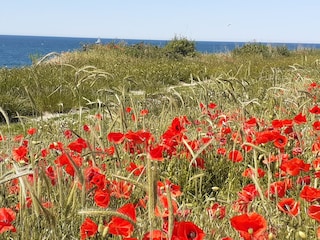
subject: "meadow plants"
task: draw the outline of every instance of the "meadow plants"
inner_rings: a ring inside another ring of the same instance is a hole
[[[253,78],[251,65],[246,67],[237,67],[237,71],[226,71],[206,79],[195,78],[188,84],[171,85],[152,95],[136,95],[121,87],[99,92],[99,102],[92,103],[92,108],[81,106],[85,89],[80,85],[108,79],[110,75],[96,67],[81,67],[69,66],[72,72],[79,109],[75,114],[61,115],[57,118],[45,120],[20,117],[19,123],[14,124],[10,122],[5,110],[1,109],[1,113],[6,122],[0,129],[0,233],[3,238],[12,239],[221,239],[320,239],[320,190],[319,186],[320,114],[318,73],[319,66],[315,60],[310,66],[291,65],[287,70],[274,69],[267,73],[261,69],[259,78]],[[35,95],[29,93],[29,99],[36,99]],[[40,108],[35,100],[33,108]]]

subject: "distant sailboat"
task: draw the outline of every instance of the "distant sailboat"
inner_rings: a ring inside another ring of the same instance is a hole
[[[101,44],[101,40],[102,39],[98,38],[95,43],[96,44]]]

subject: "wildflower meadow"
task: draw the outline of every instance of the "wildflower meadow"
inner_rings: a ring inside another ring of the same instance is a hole
[[[2,123],[0,129],[0,239],[59,239],[188,240],[216,239],[220,240],[320,239],[320,189],[318,181],[320,174],[320,54],[305,51],[293,59],[287,56],[276,56],[283,61],[280,66],[274,64],[272,56],[241,56],[242,62],[238,62],[237,57],[230,54],[219,56],[214,65],[203,63],[203,56],[184,56],[179,59],[157,62],[148,74],[152,75],[156,67],[169,69],[168,62],[176,64],[173,72],[183,70],[182,61],[188,61],[192,72],[188,76],[188,81],[165,84],[161,88],[139,91],[128,88],[129,81],[134,89],[136,79],[121,81],[121,85],[107,89],[100,82],[111,76],[106,70],[92,66],[79,68],[71,62],[45,63],[31,67],[29,81],[36,78],[41,69],[57,69],[60,79],[50,94],[46,94],[44,101],[63,91],[71,98],[78,98],[73,111],[61,108],[67,104],[60,101],[57,114],[47,119],[44,113],[46,104],[40,104],[40,93],[32,93],[33,89],[25,85],[23,90],[33,114],[26,115],[10,112],[1,105]],[[64,78],[63,71],[71,71],[74,76],[73,81],[64,84],[74,91],[65,91],[60,85]],[[126,56],[128,64],[122,66],[127,68],[144,59],[131,53]],[[113,57],[125,58],[118,48],[112,50]],[[198,58],[199,67],[190,62],[192,58]],[[46,87],[37,79],[37,83],[44,92]],[[142,68],[136,67],[130,76]],[[17,70],[1,74],[8,76]],[[86,88],[90,89],[90,95],[85,95]],[[99,89],[92,90],[99,83]]]

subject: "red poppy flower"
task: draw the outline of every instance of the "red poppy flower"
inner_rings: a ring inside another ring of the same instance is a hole
[[[153,136],[150,132],[143,130],[141,130],[134,132],[130,130],[125,134],[125,139],[126,139],[131,142],[135,144],[136,145],[144,143],[147,144],[152,141],[154,137]]]
[[[130,113],[132,110],[132,108],[130,107],[126,107],[125,111],[128,113]]]
[[[13,140],[16,142],[20,142],[24,139],[24,135],[22,134],[18,134],[20,135],[16,135]]]
[[[264,130],[266,131],[258,132],[256,133],[255,136],[256,137],[255,144],[260,145],[258,144],[263,144],[274,140],[279,134],[280,133],[276,130]]]
[[[243,157],[240,151],[236,150],[231,150],[233,151],[230,151],[228,156],[229,160],[233,161],[234,162],[239,162],[243,161]]]
[[[316,82],[313,82],[309,84],[308,89],[309,92],[312,91],[312,90],[317,88],[318,86]]]
[[[316,159],[312,161],[312,165],[315,170],[320,170],[320,158],[316,158]]]
[[[254,176],[255,176],[255,170],[251,168],[247,168],[242,174],[243,177],[250,177],[250,178]],[[265,173],[265,171],[263,169],[259,168],[257,170],[257,174],[258,176],[256,177],[260,178],[264,177]]]
[[[297,216],[299,214],[300,208],[300,203],[296,201],[292,198],[284,198],[279,201],[277,205],[278,209],[283,212],[286,213],[291,216]]]
[[[307,175],[308,176],[302,176],[304,177],[300,176],[297,180],[296,183],[300,185],[310,185],[311,183],[311,177]]]
[[[271,183],[270,186],[269,190],[267,191],[266,195],[270,197],[272,196],[276,196],[280,198],[284,197],[288,189],[290,189],[292,186],[292,184],[290,180],[282,180],[284,181],[279,181]]]
[[[178,118],[174,118],[171,124],[165,132],[163,133],[161,137],[163,141],[163,144],[167,146],[169,148],[173,148],[179,143],[180,143],[184,135],[183,135],[186,130],[185,125],[190,122],[189,121],[186,117],[176,117]]]
[[[59,166],[65,166],[65,170],[69,175],[74,176],[75,170],[73,165],[77,166],[81,166],[83,160],[80,155],[74,154],[67,155],[66,153],[62,154],[63,155],[58,156],[54,162]],[[71,161],[73,162],[70,162]]]
[[[318,130],[320,130],[320,121],[318,120],[319,121],[315,121],[312,126],[313,126],[313,129],[317,131]]]
[[[292,176],[297,176],[300,172],[301,171],[308,172],[310,169],[310,164],[307,164],[302,160],[298,158],[292,158],[292,159],[284,161],[282,161],[280,168],[282,170],[286,173]]]
[[[81,240],[83,240],[87,238],[95,236],[98,230],[98,225],[89,218],[86,218],[82,224],[80,228]]]
[[[312,205],[308,207],[308,211],[307,212],[308,216],[312,218],[313,219],[318,220],[316,221],[320,222],[320,205]]]
[[[154,230],[151,232],[149,232],[144,235],[142,239],[143,240],[166,240],[168,239],[165,233],[161,230]]]
[[[227,150],[224,148],[218,148],[216,152],[218,153],[216,154],[222,155],[226,155]]]
[[[185,125],[187,122],[185,117],[179,117],[174,118],[171,124],[170,129],[171,130],[172,130],[174,134],[179,134],[185,131],[186,129],[185,130]]]
[[[214,109],[217,105],[216,104],[211,102],[211,103],[208,104],[208,108],[210,109]]]
[[[211,218],[216,219],[220,219],[220,220],[224,218],[226,214],[226,207],[221,205],[218,203],[214,203],[211,207],[207,209],[208,212]]]
[[[170,190],[171,196],[174,197],[178,197],[182,195],[181,188],[180,186],[173,183],[169,180],[167,179],[163,182],[159,181],[157,182],[157,186],[158,194],[159,196],[165,194],[166,190],[165,189],[166,185]]]
[[[317,105],[316,105],[308,111],[311,113],[314,114],[320,114],[320,107]]]
[[[115,181],[111,181],[109,187],[110,195],[115,197],[118,198],[122,198],[129,199],[131,195],[133,189],[133,185],[125,181],[119,180],[121,181],[113,180]]]
[[[15,212],[12,209],[8,208],[0,208],[0,233],[3,233],[7,231],[16,232],[16,228],[12,225],[12,222],[15,220],[16,216]]]
[[[22,146],[13,149],[13,156],[14,160],[19,161],[23,161],[27,162],[28,161],[27,156],[28,152],[28,148],[26,146],[22,145]]]
[[[312,153],[317,154],[320,150],[320,141],[318,140],[314,142],[311,147]]]
[[[59,142],[54,142],[49,145],[49,149],[54,150],[63,151],[64,145],[63,147],[63,143]]]
[[[45,171],[45,173],[50,180],[52,185],[54,186],[56,184],[57,178],[57,174],[55,172],[54,168],[52,166],[48,166]]]
[[[293,119],[296,124],[302,124],[307,122],[306,117],[305,115],[302,115],[302,113],[300,113],[293,118],[295,119]]]
[[[243,187],[242,191],[238,192],[238,198],[235,202],[233,206],[233,207],[236,211],[247,212],[249,204],[258,196],[259,196],[259,193],[257,189],[256,188],[255,184],[251,183],[253,184],[249,184]]]
[[[156,205],[155,210],[155,216],[163,218],[168,217],[170,213],[169,212],[169,204],[168,199],[166,195],[161,195],[159,198],[159,204]],[[171,201],[173,209],[173,214],[176,214],[178,210],[178,205],[176,201],[173,197],[171,200]]]
[[[87,143],[84,139],[80,138],[76,139],[73,143],[72,141],[68,146],[69,149],[76,152],[81,153],[83,150],[84,149],[88,147]]]
[[[139,176],[145,172],[145,167],[142,165],[137,165],[133,162],[130,162],[128,167],[126,167],[126,169],[129,173],[130,172],[134,174],[132,175]]]
[[[320,189],[314,188],[307,185],[306,186],[305,185],[300,193],[300,197],[307,201],[308,202],[312,202],[320,200]]]
[[[233,217],[230,220],[232,227],[239,232],[239,233],[244,240],[260,239],[261,237],[265,235],[265,232],[267,228],[267,223],[263,216],[262,216],[257,213],[253,212],[251,213],[245,214]]]
[[[72,136],[72,131],[68,129],[64,131],[64,136],[68,139],[70,139]]]
[[[187,222],[182,221],[184,222],[175,222],[172,236],[172,240],[202,240],[205,238],[205,234],[202,229],[201,229],[196,225],[192,222]]]
[[[119,132],[110,132],[107,136],[108,141],[116,144],[121,144],[123,142],[125,135],[123,133]]]
[[[103,152],[107,154],[109,156],[113,156],[115,152],[115,146],[112,146],[105,148]],[[102,158],[104,156],[102,153]]]
[[[29,128],[27,131],[28,134],[30,135],[34,135],[37,131],[37,129],[35,128]]]
[[[6,136],[0,134],[0,141],[5,141],[7,139]]]
[[[282,122],[283,126],[285,126],[289,127],[293,125],[293,120],[291,119],[283,119]]]
[[[94,185],[99,189],[104,189],[106,185],[106,179],[105,175],[100,173],[100,169],[96,167],[90,166],[91,167],[87,167],[84,172],[84,176],[87,184],[87,189],[89,189],[93,187],[92,185]]]
[[[97,205],[97,206],[101,207],[106,208],[109,206],[110,200],[110,195],[108,191],[106,190],[98,190],[95,192],[94,199],[94,200]]]
[[[273,121],[272,119],[272,126],[275,128],[282,128],[283,126],[283,121],[278,119],[274,119]]]
[[[90,126],[86,124],[83,125],[83,130],[86,132],[90,132]]]
[[[150,112],[146,109],[144,109],[140,111],[140,114],[141,116],[145,116]]]
[[[91,184],[95,185],[98,189],[104,189],[106,186],[107,181],[106,180],[106,176],[103,174],[99,173],[95,173],[92,177],[90,181],[90,185]]]
[[[246,128],[255,127],[257,124],[257,119],[254,117],[251,118],[245,121],[245,124],[244,124]]]
[[[274,140],[273,142],[275,147],[281,149],[285,147],[288,141],[287,137],[283,135],[281,135],[279,134]]]
[[[120,217],[112,217],[110,222],[108,224],[108,232],[111,234],[116,235],[120,235],[123,237],[129,237],[133,234],[134,227],[131,222]],[[128,216],[128,217],[132,219],[133,222],[136,222],[136,213],[134,205],[132,203],[128,203],[123,206],[116,211],[120,213],[121,213]]]
[[[162,161],[164,161],[163,154],[164,153],[166,148],[164,146],[160,145],[159,145],[155,147],[152,147],[149,151],[149,156],[151,160]]]

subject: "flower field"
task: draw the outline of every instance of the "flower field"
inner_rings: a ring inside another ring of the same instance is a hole
[[[319,65],[311,67],[294,67],[282,74],[282,80],[273,80],[274,75],[268,79],[274,84],[263,91],[262,98],[252,98],[248,93],[262,91],[249,88],[260,85],[240,83],[237,77],[225,79],[216,77],[188,85],[177,85],[170,89],[171,93],[151,98],[142,99],[129,93],[109,95],[105,103],[91,109],[46,120],[36,120],[20,118],[20,122],[13,124],[7,121],[0,128],[0,236],[4,239],[162,239],[184,240],[219,239],[224,240],[239,239],[252,240],[275,239],[320,239],[320,140],[320,84],[318,79]],[[8,119],[5,111],[0,109],[4,119]]]

